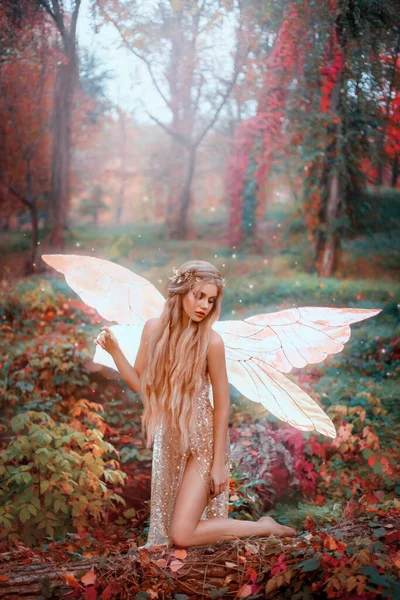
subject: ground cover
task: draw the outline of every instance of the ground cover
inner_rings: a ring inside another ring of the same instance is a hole
[[[289,428],[231,388],[232,409],[230,427],[236,458],[231,475],[230,516],[256,519],[266,512],[299,532],[291,542],[268,539],[226,543],[214,548],[160,551],[150,555],[137,549],[147,538],[151,451],[145,449],[140,433],[140,398],[110,374],[94,370],[92,341],[103,321],[76,298],[62,279],[51,273],[26,279],[2,280],[0,315],[3,342],[0,359],[0,387],[2,411],[0,416],[1,554],[0,597],[52,597],[101,598],[188,598],[203,597],[362,598],[393,597],[400,592],[396,577],[400,565],[398,401],[399,362],[398,303],[400,286],[387,279],[319,279],[309,272],[277,277],[272,259],[237,254],[209,246],[201,257],[217,263],[227,279],[222,320],[299,306],[346,306],[384,309],[378,317],[353,325],[351,338],[342,352],[319,364],[293,371],[289,376],[322,404],[333,420],[339,435],[335,441]],[[174,244],[169,254],[148,241],[135,245],[133,254],[115,259],[154,282],[162,292],[171,269],[200,247]],[[275,461],[270,462],[266,447],[275,448]]]

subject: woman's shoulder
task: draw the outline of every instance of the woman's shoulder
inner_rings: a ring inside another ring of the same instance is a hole
[[[223,343],[223,339],[222,337],[216,330],[212,329],[211,328],[210,342],[217,343]]]
[[[154,332],[159,322],[159,318],[157,317],[152,317],[154,318],[149,318],[145,323],[143,330],[144,336],[148,339]]]
[[[159,317],[152,317],[154,318],[150,318],[146,321],[145,326],[146,327],[149,329],[153,329],[158,325],[159,321]]]
[[[224,346],[224,342],[222,336],[216,331],[212,329],[211,331],[209,345],[209,350]]]

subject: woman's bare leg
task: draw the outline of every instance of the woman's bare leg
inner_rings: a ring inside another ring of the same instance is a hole
[[[255,522],[244,520],[226,518],[216,518],[205,520],[199,520],[208,500],[208,494],[197,468],[193,455],[190,454],[187,462],[180,489],[178,493],[171,525],[171,542],[180,547],[184,547],[214,543],[221,540],[230,540],[244,537],[276,535],[282,537],[295,535],[295,531],[289,527],[282,526],[270,517],[265,517]]]

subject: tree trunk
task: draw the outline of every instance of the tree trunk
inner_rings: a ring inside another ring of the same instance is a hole
[[[397,39],[396,45],[393,57],[393,64],[392,75],[389,86],[389,90],[387,94],[384,120],[378,145],[378,157],[377,178],[376,185],[382,185],[383,183],[384,168],[386,163],[385,142],[390,110],[394,86],[395,86],[396,73],[397,69],[397,61],[400,50],[400,34]]]
[[[338,251],[340,247],[340,243],[339,236],[334,232],[329,229],[332,222],[337,216],[340,200],[339,178],[336,168],[330,178],[328,196],[325,208],[324,222],[327,227],[327,231],[319,234],[317,245],[317,269],[319,277],[329,277],[337,270],[338,256]]]
[[[188,214],[192,198],[192,184],[195,172],[196,162],[197,147],[192,147],[189,152],[186,175],[181,192],[178,208],[178,213],[177,226],[176,228],[180,235],[180,239],[186,240],[188,233]]]
[[[121,137],[120,156],[121,162],[120,177],[121,179],[119,192],[117,197],[116,210],[115,220],[117,225],[120,225],[121,223],[122,214],[125,202],[125,193],[126,171],[126,119],[124,114],[123,114],[122,110],[118,110],[121,132]]]
[[[50,244],[53,249],[64,250],[65,242],[64,235],[66,227],[69,205],[69,179],[71,144],[71,122],[74,92],[77,78],[77,59],[75,45],[69,41],[66,56],[66,63],[61,66],[57,75],[55,86],[55,93],[53,119],[53,155],[51,175],[51,190],[50,194],[51,216],[51,225]]]
[[[332,38],[332,63],[340,54],[341,60],[336,72],[330,79],[334,85],[331,94],[329,105],[330,114],[334,117],[327,131],[327,145],[325,154],[324,179],[327,187],[326,194],[322,195],[326,199],[320,211],[320,224],[324,225],[324,230],[317,233],[316,250],[316,267],[319,277],[331,277],[337,269],[340,250],[340,237],[334,229],[334,222],[338,215],[342,192],[340,185],[340,137],[342,125],[342,119],[340,113],[340,93],[343,83],[343,51],[339,48],[340,32],[338,27],[334,32]]]
[[[185,171],[186,167],[186,150],[184,146],[175,139],[171,138],[171,143],[170,154],[168,158],[168,177],[169,189],[166,207],[165,222],[166,220],[166,235],[168,239],[181,239],[181,234],[179,228],[179,200],[181,197],[183,188],[182,179],[182,175]]]
[[[392,174],[391,185],[392,189],[397,187],[397,182],[399,174],[399,157],[397,154],[393,160],[392,167]]]
[[[29,207],[29,209],[32,227],[31,250],[30,261],[26,265],[25,270],[26,274],[30,274],[39,270],[37,258],[38,248],[38,223],[36,202],[33,200],[32,204]]]

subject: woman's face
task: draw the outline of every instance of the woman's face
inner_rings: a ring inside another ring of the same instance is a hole
[[[216,285],[212,283],[207,283],[200,292],[197,285],[185,295],[182,302],[183,308],[189,318],[196,322],[201,322],[211,311],[218,295],[218,289]]]

